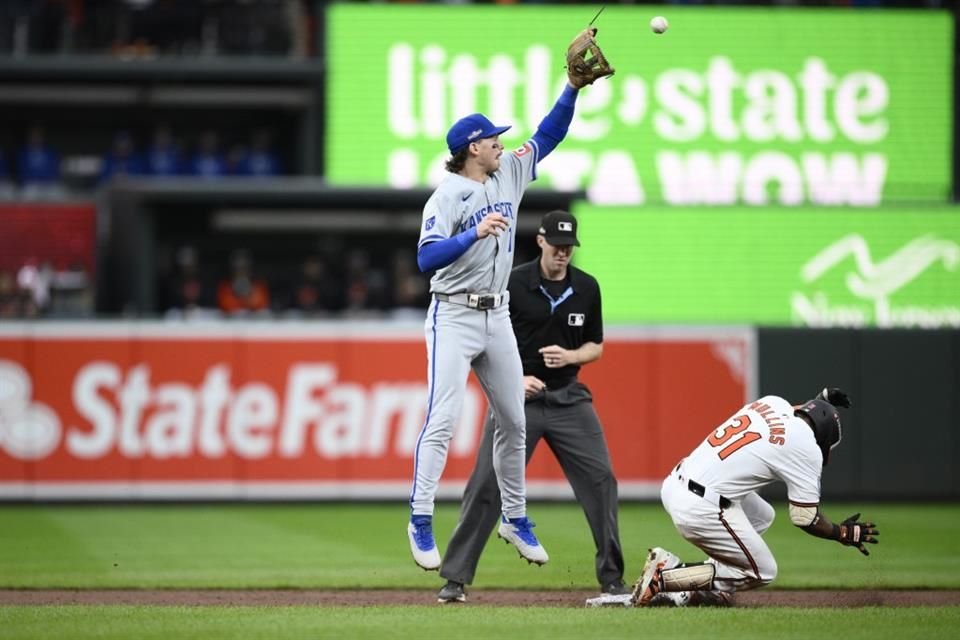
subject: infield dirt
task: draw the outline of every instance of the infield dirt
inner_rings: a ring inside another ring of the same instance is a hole
[[[436,603],[436,590],[126,590],[57,590],[1,589],[0,605],[138,605],[183,606],[386,606],[427,605]],[[868,607],[960,606],[960,590],[765,590],[738,593],[734,604],[739,607]],[[595,591],[537,591],[468,589],[468,606],[571,607],[583,607],[586,599],[598,595]]]

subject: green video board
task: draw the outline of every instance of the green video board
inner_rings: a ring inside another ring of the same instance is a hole
[[[890,202],[947,201],[951,177],[953,29],[950,13],[937,11],[857,11],[824,9],[663,7],[672,26],[664,35],[654,35],[647,26],[652,8],[610,5],[598,19],[599,40],[617,72],[582,91],[567,139],[540,166],[537,187],[586,191],[591,202],[604,204],[873,206]],[[341,185],[387,185],[403,188],[436,184],[444,174],[445,134],[454,120],[473,111],[485,112],[495,123],[514,125],[502,138],[510,149],[530,137],[565,85],[564,51],[571,38],[592,18],[597,6],[420,6],[334,5],[327,15],[327,111],[325,160],[329,182]]]
[[[843,208],[706,208],[603,207],[578,202],[574,209],[580,223],[581,246],[575,255],[576,264],[598,278],[603,290],[604,321],[618,323],[735,323],[821,327],[834,326],[927,327],[960,326],[960,208],[945,206],[923,207],[884,207],[870,210]]]

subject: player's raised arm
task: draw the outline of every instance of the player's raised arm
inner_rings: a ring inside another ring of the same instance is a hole
[[[537,150],[537,162],[541,161],[554,150],[565,137],[574,114],[575,103],[579,90],[600,78],[612,75],[615,71],[608,63],[595,38],[597,31],[596,27],[588,27],[579,33],[567,49],[566,57],[567,61],[568,84],[554,106],[541,122],[532,138]]]

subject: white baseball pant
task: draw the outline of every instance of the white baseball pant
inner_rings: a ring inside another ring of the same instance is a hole
[[[716,569],[714,584],[716,590],[730,592],[757,588],[771,583],[777,575],[777,564],[769,548],[761,536],[771,525],[776,511],[754,491],[727,508],[721,508],[716,500],[717,495],[708,489],[705,498],[689,490],[688,483],[691,479],[684,476],[682,464],[664,479],[661,489],[661,500],[681,536],[705,552]]]

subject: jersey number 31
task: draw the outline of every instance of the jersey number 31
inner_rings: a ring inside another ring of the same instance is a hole
[[[707,438],[707,442],[714,447],[723,447],[717,454],[722,461],[744,446],[762,438],[760,433],[753,431],[747,431],[752,423],[750,416],[745,414],[734,417],[730,423],[718,429]]]

